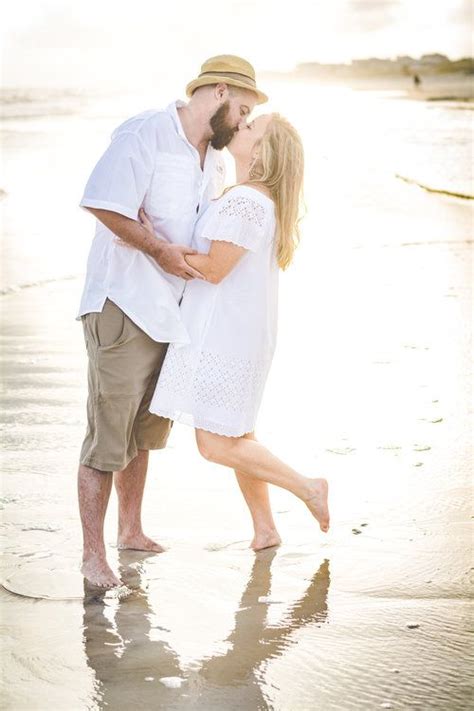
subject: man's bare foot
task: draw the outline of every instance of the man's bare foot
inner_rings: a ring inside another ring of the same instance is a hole
[[[122,585],[122,581],[115,575],[109,566],[105,558],[97,555],[94,555],[84,559],[80,571],[89,583],[101,588],[108,589]]]
[[[125,536],[120,536],[117,543],[117,548],[121,550],[134,550],[158,553],[164,552],[166,549],[142,533],[140,534]]]
[[[327,532],[329,528],[328,490],[328,483],[326,479],[322,478],[317,478],[313,479],[310,479],[309,490],[307,494],[303,500],[313,515],[318,521],[323,532]]]
[[[275,546],[279,546],[281,543],[281,539],[276,529],[271,529],[266,531],[260,531],[256,533],[250,545],[250,546],[254,551],[258,551],[267,548]]]

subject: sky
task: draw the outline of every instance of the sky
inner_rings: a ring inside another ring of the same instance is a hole
[[[142,77],[172,76],[186,81],[199,73],[199,66],[207,57],[223,53],[238,54],[250,60],[257,70],[290,70],[299,62],[312,61],[341,63],[372,56],[391,57],[401,54],[416,56],[426,53],[441,52],[454,59],[472,54],[472,9],[469,0],[134,0],[6,0],[1,18],[2,61],[2,82],[4,86],[77,86],[136,83]]]

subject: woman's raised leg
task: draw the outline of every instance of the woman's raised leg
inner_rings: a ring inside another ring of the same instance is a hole
[[[256,478],[286,489],[302,500],[307,506],[320,525],[321,530],[325,532],[329,529],[328,492],[328,485],[326,479],[320,478],[310,478],[301,475],[274,455],[258,441],[242,437],[226,437],[202,430],[196,429],[196,438],[199,450],[203,457],[210,461],[223,465]]]

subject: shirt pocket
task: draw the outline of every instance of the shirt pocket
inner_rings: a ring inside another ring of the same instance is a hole
[[[195,173],[195,166],[193,160],[184,156],[179,156],[172,154],[160,153],[156,158],[154,171],[149,190],[145,198],[145,210],[151,214],[160,217],[172,217],[176,218],[181,211],[195,210],[199,199],[198,190],[198,183]]]

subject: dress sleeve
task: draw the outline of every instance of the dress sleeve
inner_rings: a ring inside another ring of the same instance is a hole
[[[141,137],[134,132],[123,132],[117,134],[94,168],[86,185],[84,194],[80,203],[80,207],[90,207],[113,211],[135,220],[138,216],[138,211],[141,206],[152,177],[154,167],[152,156]]]
[[[257,201],[246,195],[239,194],[235,189],[216,201],[214,206],[210,208],[212,212],[210,217],[203,230],[203,236],[211,241],[228,241],[251,251],[258,251],[263,242],[265,232],[266,212],[264,207]]]

